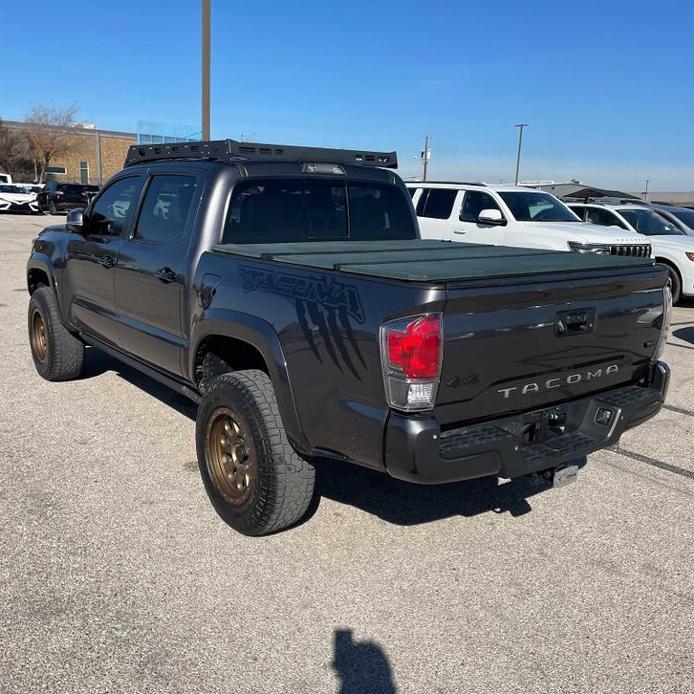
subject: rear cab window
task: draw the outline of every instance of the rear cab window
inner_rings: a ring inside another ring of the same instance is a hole
[[[283,178],[251,179],[240,182],[234,187],[223,234],[223,243],[251,244],[258,243],[285,243],[309,241],[360,240],[400,240],[417,238],[417,231],[411,212],[411,204],[404,191],[398,186],[373,182],[338,179],[316,179],[308,178]]]

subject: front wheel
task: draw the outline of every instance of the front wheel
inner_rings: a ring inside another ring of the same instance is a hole
[[[46,286],[40,286],[31,296],[28,312],[28,326],[31,351],[36,370],[45,379],[51,381],[62,381],[77,378],[82,370],[84,358],[84,344],[67,330],[61,320],[60,311],[56,297],[52,289]]]
[[[681,300],[682,284],[680,276],[677,270],[673,266],[662,264],[668,270],[668,276],[671,286],[672,300],[674,306]]]
[[[265,373],[256,369],[222,374],[212,382],[199,407],[196,425],[196,443],[199,468],[210,500],[221,518],[240,533],[253,536],[268,534],[292,526],[304,516],[312,499],[315,482],[315,470],[310,464],[297,455],[288,440],[281,419],[272,383]]]

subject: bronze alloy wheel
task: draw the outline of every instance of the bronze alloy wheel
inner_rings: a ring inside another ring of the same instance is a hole
[[[255,473],[255,463],[251,448],[247,442],[248,437],[229,408],[223,407],[216,410],[210,420],[207,428],[206,445],[206,462],[209,473],[216,487],[228,503],[235,506],[241,505],[247,501],[251,493],[253,480]]]
[[[44,362],[46,358],[48,350],[47,329],[40,311],[35,310],[32,316],[32,326],[31,335],[32,345],[37,358],[40,362]]]

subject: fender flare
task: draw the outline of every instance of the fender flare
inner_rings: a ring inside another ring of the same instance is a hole
[[[205,312],[199,321],[194,324],[189,341],[190,347],[188,357],[187,372],[191,382],[195,382],[195,358],[202,342],[205,338],[213,336],[226,337],[243,341],[257,349],[265,360],[270,378],[274,388],[282,421],[290,441],[297,451],[306,455],[310,454],[311,447],[306,439],[298,414],[285,358],[279,338],[272,325],[263,319],[238,311],[223,309],[212,309]]]

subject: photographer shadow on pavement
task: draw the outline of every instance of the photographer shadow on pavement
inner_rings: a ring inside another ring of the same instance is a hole
[[[352,629],[337,629],[334,635],[334,656],[331,664],[340,681],[339,694],[395,694],[397,690],[393,680],[391,666],[383,649],[376,643],[372,641],[354,641]]]

